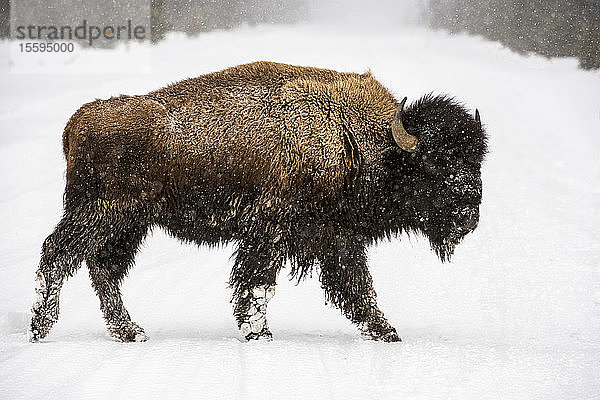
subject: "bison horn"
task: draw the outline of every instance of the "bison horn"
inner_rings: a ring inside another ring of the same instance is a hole
[[[476,109],[475,114],[475,119],[479,126],[480,129],[481,127],[481,122],[480,115],[478,109]]]
[[[402,116],[404,105],[407,99],[406,96],[402,101],[398,107],[396,111],[391,125],[392,133],[394,139],[397,145],[402,149],[408,152],[414,152],[417,150],[418,140],[415,136],[410,135],[405,129],[402,123]]]

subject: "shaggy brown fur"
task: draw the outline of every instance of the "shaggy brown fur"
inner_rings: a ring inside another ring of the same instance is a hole
[[[85,259],[111,333],[123,341],[146,339],[143,330],[132,322],[121,300],[119,286],[150,226],[161,226],[177,238],[199,244],[217,245],[231,241],[239,243],[230,282],[234,289],[235,315],[247,338],[271,337],[266,322],[248,333],[249,323],[266,315],[265,289],[273,287],[278,272],[287,259],[292,262],[292,273],[300,278],[317,262],[327,298],[372,338],[390,341],[400,340],[377,307],[366,260],[365,246],[405,230],[418,230],[426,233],[443,259],[452,252],[447,242],[441,243],[423,219],[428,209],[419,209],[417,192],[442,183],[430,179],[425,186],[414,180],[419,173],[407,176],[428,153],[426,147],[411,155],[397,148],[389,130],[399,103],[370,73],[357,74],[259,61],[186,80],[142,96],[123,96],[86,103],[71,117],[64,131],[63,144],[67,165],[64,218],[44,243],[38,276],[39,285],[32,323],[33,340],[45,337],[58,315],[58,296],[63,282]],[[452,129],[467,129],[475,142],[473,164],[469,172],[477,178],[486,143],[481,126],[458,105],[447,98],[431,98],[423,104],[428,107],[435,99],[458,121]],[[425,144],[429,143],[417,102],[405,111],[412,128],[406,128]],[[252,297],[256,287],[262,295]]]

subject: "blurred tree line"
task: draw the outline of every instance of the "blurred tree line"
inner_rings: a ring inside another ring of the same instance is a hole
[[[181,31],[191,35],[218,29],[229,29],[243,24],[276,23],[293,23],[308,18],[308,0],[204,0],[200,1],[188,0],[151,0],[151,13],[152,41],[159,41],[170,31]]]
[[[191,35],[216,29],[229,29],[243,24],[276,23],[293,23],[307,18],[309,11],[309,0],[148,0],[150,7],[150,17],[152,37],[153,42],[159,41],[170,31],[181,31]],[[90,12],[96,13],[106,7],[106,15],[111,15],[114,11],[140,13],[139,9],[131,11],[127,1],[116,3],[107,3],[103,8],[102,3],[91,2]],[[10,0],[0,0],[0,38],[6,38],[10,36],[9,24],[10,20]],[[29,7],[39,8],[39,12],[64,12],[64,7],[54,7],[49,3],[36,7],[37,0]],[[47,15],[50,23],[52,15]],[[35,9],[30,11],[35,14]]]
[[[426,12],[430,26],[456,32],[464,31],[481,35],[489,39],[497,41],[520,53],[533,52],[549,57],[557,57],[572,56],[578,58],[580,67],[586,69],[600,68],[600,0],[532,0],[526,1],[504,0],[490,0],[479,2],[467,0],[430,0]]]
[[[468,0],[423,0],[422,8],[429,26],[456,32],[464,31],[481,35],[489,39],[501,42],[510,48],[521,53],[532,52],[549,57],[573,56],[578,58],[581,67],[587,69],[600,68],[600,0],[486,0],[479,2]],[[147,0],[146,6],[150,6],[151,37],[153,42],[160,41],[169,31],[181,31],[191,35],[218,29],[229,29],[243,24],[292,23],[308,19],[328,0]],[[99,2],[84,0],[89,12],[96,13],[105,9],[107,16],[120,12],[129,15],[141,12],[130,1],[114,2]],[[18,0],[30,11],[46,12],[44,19],[51,19],[53,12],[61,14],[72,0],[37,2],[40,0]],[[0,38],[10,37],[9,22],[10,0],[0,0]],[[352,3],[366,8],[376,7],[366,0],[362,3]],[[62,4],[63,8],[51,6],[55,3]],[[336,4],[344,6],[344,2],[338,0]],[[61,19],[59,15],[54,15],[55,19]]]
[[[10,32],[9,31],[9,0],[0,0],[0,38],[4,38],[9,37]]]

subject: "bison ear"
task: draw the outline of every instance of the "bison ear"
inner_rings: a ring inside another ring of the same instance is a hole
[[[478,124],[480,129],[482,127],[481,122],[480,115],[478,109],[476,109],[475,114],[475,120]]]
[[[402,116],[404,109],[404,105],[407,99],[406,96],[401,102],[395,112],[391,125],[392,135],[397,145],[402,149],[408,152],[414,152],[417,150],[418,140],[415,136],[410,135],[403,126],[402,121]]]

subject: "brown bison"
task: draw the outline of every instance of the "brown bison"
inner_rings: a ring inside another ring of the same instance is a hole
[[[273,297],[277,274],[288,260],[294,277],[303,278],[316,264],[327,299],[334,304],[370,338],[387,341],[401,340],[378,307],[367,263],[366,246],[405,232],[419,232],[426,236],[442,261],[449,259],[457,243],[477,226],[481,196],[480,167],[486,151],[486,137],[477,112],[473,116],[450,97],[427,95],[405,108],[370,73],[358,74],[258,61],[183,81],[145,95],[115,97],[84,104],[70,119],[64,131],[63,145],[67,163],[64,215],[52,234],[44,242],[37,277],[38,284],[31,325],[33,342],[45,337],[58,317],[60,286],[85,261],[111,335],[123,341],[146,340],[144,330],[132,321],[121,299],[120,283],[133,263],[136,252],[150,228],[157,225],[183,241],[214,246],[232,241],[238,245],[231,277],[235,318],[246,339],[271,338],[266,319],[267,302]]]

